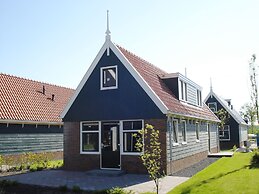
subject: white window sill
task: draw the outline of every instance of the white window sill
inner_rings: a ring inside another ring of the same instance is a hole
[[[187,145],[187,142],[182,142],[182,145]]]
[[[179,146],[179,143],[173,143],[173,146]]]
[[[197,139],[196,142],[199,143],[201,141]]]
[[[93,155],[99,155],[101,153],[99,152],[82,152],[81,150],[80,154],[84,154]]]
[[[122,152],[121,155],[127,155],[138,156],[142,154],[142,152]]]

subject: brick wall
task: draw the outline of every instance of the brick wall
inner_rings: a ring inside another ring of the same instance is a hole
[[[82,154],[80,154],[80,123],[78,122],[65,122],[64,125],[64,169],[69,170],[83,171],[88,170],[95,169],[99,169],[100,165],[100,156],[98,155]]]
[[[173,173],[183,169],[192,165],[199,162],[207,157],[208,153],[207,151],[204,151],[185,158],[169,162],[168,161],[167,170],[167,174]]]

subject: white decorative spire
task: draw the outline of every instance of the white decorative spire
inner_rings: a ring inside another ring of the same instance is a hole
[[[212,92],[213,89],[212,84],[212,78],[210,76],[210,91]]]
[[[111,33],[109,29],[109,10],[107,10],[107,25],[106,36],[106,40],[110,40],[111,36],[110,38],[110,33]]]

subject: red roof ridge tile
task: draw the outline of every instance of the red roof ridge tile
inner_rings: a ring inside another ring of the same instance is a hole
[[[11,77],[23,80],[30,81],[41,84],[46,85],[54,86],[57,87],[71,90],[75,90],[75,89],[68,87],[55,84],[49,83],[47,82],[34,80],[29,78],[23,77],[18,76],[5,73],[0,72],[0,75]]]

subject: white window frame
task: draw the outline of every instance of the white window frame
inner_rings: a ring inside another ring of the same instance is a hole
[[[197,104],[198,106],[202,106],[202,95],[201,91],[197,89],[196,91],[198,92],[196,92],[197,96]]]
[[[196,142],[200,142],[200,122],[196,122],[195,125],[195,134]],[[198,137],[198,138],[197,139],[197,137]]]
[[[219,133],[219,140],[222,141],[230,141],[231,137],[230,139],[230,125],[224,125],[223,134],[223,135],[220,135]],[[229,137],[228,139],[222,139],[223,136],[224,138],[224,136],[225,131],[228,131]],[[227,129],[224,128],[227,127]]]
[[[101,152],[101,122],[99,121],[81,121],[80,124],[80,154],[100,154]],[[82,147],[83,133],[98,133],[99,143],[98,148],[98,152],[94,151],[89,152],[85,151],[83,151]],[[81,130],[83,129],[83,124],[94,124],[92,123],[97,123],[98,125],[98,131],[85,131]]]
[[[217,111],[217,103],[215,102],[211,102],[209,103],[208,104],[209,109],[210,108],[213,113],[216,113]],[[215,109],[214,112],[210,107],[210,105],[214,105]]]
[[[178,124],[178,120],[176,119],[172,119],[171,122],[172,122],[171,125],[171,132],[172,130],[171,135],[172,136],[171,139],[173,142],[172,146],[173,145],[174,146],[178,146],[179,144],[179,136],[178,132],[179,134],[178,126],[179,128]],[[176,136],[176,143],[174,140],[174,133]],[[174,122],[176,122],[175,126],[176,126],[174,129]],[[175,129],[175,134],[174,132]]]
[[[183,126],[184,126],[182,130],[181,129],[182,142],[180,143],[185,144],[187,144],[187,127],[186,122],[187,124],[186,120],[181,120],[181,128],[183,124]],[[185,131],[185,142],[184,140],[183,131]]]
[[[120,123],[120,136],[121,142],[119,143],[123,146],[119,146],[121,147],[120,151],[121,155],[139,155],[144,152],[124,152],[124,141],[123,137],[124,139],[123,134],[125,132],[137,132],[140,130],[124,130],[123,127],[123,122],[127,121],[125,122],[132,121],[130,122],[138,121],[142,121],[142,128],[144,128],[144,120],[140,119],[132,119],[128,120],[121,120]],[[144,142],[144,137],[143,139],[143,144]]]
[[[100,70],[100,86],[101,90],[105,90],[116,89],[118,88],[118,69],[117,65],[113,65],[115,66],[111,66],[101,67]],[[103,76],[103,71],[107,69],[111,69],[109,68],[115,68],[115,74],[116,84],[115,86],[105,87],[103,85],[103,79],[104,81]]]
[[[179,85],[178,83],[179,87],[179,99],[182,101],[187,102],[187,83],[184,81],[180,79],[179,80]]]

